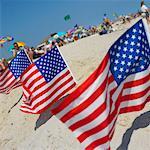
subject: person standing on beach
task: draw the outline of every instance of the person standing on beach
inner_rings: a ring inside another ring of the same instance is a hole
[[[150,25],[150,18],[149,13],[149,9],[144,3],[144,1],[141,1],[141,12],[142,16],[144,16],[147,20],[147,21]]]
[[[13,57],[17,57],[16,56],[20,50],[20,46],[19,48],[18,43],[15,42],[13,45],[14,46],[13,53]]]

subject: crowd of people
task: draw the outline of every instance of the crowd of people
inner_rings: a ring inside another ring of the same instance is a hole
[[[55,39],[51,37],[45,41],[41,45],[36,47],[37,48],[25,46],[24,47],[20,47],[16,41],[13,45],[14,46],[13,50],[12,48],[13,58],[16,57],[16,56],[22,48],[25,50],[29,57],[31,61],[33,61],[38,58],[47,53],[52,47],[56,45],[59,47],[60,47],[68,43],[76,41],[79,39],[89,36],[93,35],[93,34],[97,33],[100,35],[106,34],[112,32],[116,30],[113,27],[113,23],[114,25],[115,21],[113,22],[108,18],[106,14],[104,14],[103,20],[102,24],[101,22],[98,26],[90,26],[87,28],[81,26],[75,25],[73,30],[72,31],[68,31],[65,35],[58,37]],[[131,21],[133,19],[137,17],[141,16],[147,19],[147,21],[150,25],[150,18],[149,14],[150,10],[145,4],[144,1],[141,1],[140,11],[138,13],[129,15],[121,16],[120,15],[116,21],[122,23],[120,24],[124,24]],[[0,61],[0,72],[1,72],[7,68],[8,64],[7,60],[3,58]]]

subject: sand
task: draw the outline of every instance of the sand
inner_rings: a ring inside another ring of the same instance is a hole
[[[67,128],[67,127],[63,124],[54,116],[36,130],[35,131],[35,126],[39,125],[39,115],[23,114],[19,109],[20,103],[13,107],[9,113],[8,112],[13,105],[18,101],[22,93],[20,87],[8,95],[0,95],[0,103],[1,101],[0,110],[0,150],[81,150],[80,144],[73,135]],[[69,44],[62,47],[60,49],[69,65],[76,80],[78,84],[81,84],[97,67],[107,52],[111,44],[130,26],[134,23],[132,23],[125,25],[122,30],[116,31],[112,33],[106,35],[100,36],[97,34],[80,40]],[[142,111],[120,115],[117,121],[115,133],[111,143],[112,150],[127,150],[125,149],[134,150],[149,150],[150,148],[150,104],[147,104],[145,108]]]

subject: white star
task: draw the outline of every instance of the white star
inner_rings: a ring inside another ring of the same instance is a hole
[[[138,56],[135,56],[135,60],[138,60]]]
[[[140,70],[144,69],[144,66],[143,65],[139,67],[142,69]]]
[[[133,29],[134,34],[136,32],[138,31],[135,29]]]
[[[118,48],[117,47],[117,45],[114,45],[114,49]]]
[[[115,60],[115,64],[118,64],[120,62],[117,60]]]
[[[123,43],[123,40],[121,38],[120,43]]]
[[[118,75],[118,79],[121,79],[123,77],[120,75]]]
[[[133,36],[130,38],[135,39],[136,38],[135,35],[131,35]]]
[[[118,50],[121,50],[121,46],[118,46]]]
[[[125,41],[124,44],[127,45],[128,43],[128,41]]]
[[[127,33],[126,38],[129,38],[129,34],[128,35]]]
[[[130,56],[127,58],[132,59],[133,58],[132,55],[128,55]]]
[[[126,52],[127,51],[127,47],[124,47],[123,50],[124,51]]]
[[[115,55],[118,57],[121,55],[118,53]]]
[[[134,51],[133,48],[130,48],[130,52],[132,53]]]
[[[137,55],[140,51],[138,48],[136,51]]]
[[[133,42],[131,42],[131,45],[134,46],[136,44]]]
[[[120,68],[120,72],[123,72],[125,70],[122,68]]]
[[[123,54],[122,57],[125,58],[126,58],[126,54]]]
[[[138,40],[141,40],[141,36],[138,36]]]
[[[143,60],[143,58],[141,56],[139,60]]]
[[[142,32],[140,29],[139,31],[140,35]]]
[[[142,24],[140,22],[139,27],[142,27]]]
[[[125,72],[128,73],[129,72],[129,68],[128,70],[127,68]]]
[[[124,65],[125,65],[125,61],[121,61],[121,64]]]
[[[131,66],[131,62],[128,62],[127,65],[130,66]]]
[[[116,66],[114,67],[114,71],[118,70]]]
[[[144,51],[142,51],[143,56],[144,55]]]
[[[137,46],[140,47],[140,43],[138,43]]]
[[[115,51],[111,53],[113,54],[112,55],[114,56],[115,55]]]

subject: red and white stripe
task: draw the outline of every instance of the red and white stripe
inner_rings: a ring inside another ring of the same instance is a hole
[[[20,86],[21,86],[21,82],[19,80],[21,79],[18,78],[17,80],[9,69],[8,67],[7,69],[0,73],[0,93],[3,93],[8,94],[14,89]]]
[[[122,96],[121,109],[121,113],[129,112],[137,110],[137,111],[142,109],[145,105],[146,103],[150,101],[150,67],[149,65],[148,69],[142,72],[132,75],[131,75],[127,78],[125,83],[124,84],[124,88]]]
[[[130,75],[127,79],[118,86],[113,77],[109,69],[110,65],[108,54],[95,72],[81,85],[72,93],[60,103],[57,107],[52,110],[52,113],[57,116],[60,120],[68,126],[68,127],[74,134],[80,142],[83,148],[89,150],[95,149],[102,150],[110,149],[110,142],[113,136],[114,131],[117,118],[120,113],[129,112],[124,110],[134,111],[142,109],[149,100],[150,90],[150,74],[149,72],[150,68],[140,73],[134,75]]]
[[[31,64],[23,74],[21,79],[23,83],[23,90],[24,94],[23,94],[25,99],[23,105],[22,103],[21,109],[23,112],[35,114],[41,113],[48,108],[53,104],[56,102],[66,94],[72,90],[75,86],[76,84],[72,77],[70,72],[67,68],[58,74],[53,80],[48,83],[47,83],[42,75],[39,71],[37,67],[33,64]]]

